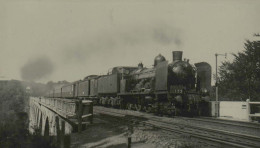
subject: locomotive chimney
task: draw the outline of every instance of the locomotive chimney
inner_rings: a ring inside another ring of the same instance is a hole
[[[138,65],[138,69],[142,69],[143,67],[143,65],[141,61]]]
[[[173,62],[182,61],[182,53],[184,52],[180,51],[174,51],[172,52],[173,58]]]

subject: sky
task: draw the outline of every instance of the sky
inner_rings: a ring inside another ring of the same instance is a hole
[[[153,60],[159,53],[165,56],[168,61],[172,62],[172,51],[183,51],[183,58],[190,59],[190,63],[207,62],[212,66],[212,73],[215,73],[215,53],[223,54],[228,53],[227,58],[218,56],[218,66],[224,61],[233,59],[231,53],[237,53],[243,51],[245,39],[254,40],[253,33],[260,33],[260,8],[260,1],[254,0],[249,1],[245,0],[223,0],[219,1],[207,0],[167,0],[163,1],[159,0],[83,0],[0,0],[0,77],[6,77],[11,79],[26,80],[30,80],[38,82],[59,81],[63,80],[72,81],[83,79],[85,76],[95,74],[106,74],[109,68],[116,66],[136,66],[139,62],[143,63],[145,67],[151,67],[153,64]]]

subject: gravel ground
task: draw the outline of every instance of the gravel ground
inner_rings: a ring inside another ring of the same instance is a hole
[[[208,123],[191,121],[180,118],[171,118],[155,116],[151,114],[149,114],[133,111],[121,110],[117,110],[106,108],[99,107],[105,114],[106,110],[112,110],[121,112],[126,115],[124,118],[112,116],[100,114],[94,109],[94,123],[88,126],[81,134],[75,133],[71,136],[71,148],[97,148],[101,147],[116,148],[123,148],[127,147],[128,137],[131,137],[131,147],[134,148],[189,148],[194,147],[198,148],[203,147],[221,147],[220,145],[214,144],[206,140],[199,140],[193,137],[188,135],[169,132],[153,127],[146,125],[142,125],[146,122],[141,122],[142,124],[138,123],[141,121],[148,121],[148,119],[156,119],[162,121],[182,124],[184,126],[190,124],[200,126],[202,125],[209,128],[215,129],[216,125]],[[237,131],[237,129],[230,128],[223,126],[218,126],[217,130],[218,129],[224,129],[228,131]],[[125,119],[130,120],[132,124],[127,123]],[[111,113],[114,114],[119,115],[115,113]]]
[[[131,137],[131,148],[178,148],[201,147],[194,141],[193,141],[184,135],[175,134],[166,132],[152,127],[136,124],[134,126],[130,126],[125,122],[119,119],[112,118],[112,117],[95,114],[94,123],[91,125],[87,126],[86,130],[81,133],[73,133],[71,136],[71,147],[74,148],[126,148],[127,146],[128,137]]]
[[[154,116],[153,114],[148,114],[143,112],[139,112],[130,110],[119,110],[115,109],[107,108],[97,106],[94,108],[94,112],[96,108],[99,109],[104,109],[110,111],[110,110],[120,112],[124,114],[138,116],[138,117],[151,118],[156,119],[162,121],[176,123],[180,123],[184,125],[189,125],[201,127],[203,124],[203,127],[211,129],[221,130],[238,133],[242,134],[246,134],[256,136],[260,136],[260,134],[259,130],[237,127],[238,126],[222,125],[218,123],[214,123],[205,121],[201,121],[189,120],[181,118],[165,117]]]

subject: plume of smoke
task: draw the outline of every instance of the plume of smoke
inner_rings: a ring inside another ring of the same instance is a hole
[[[180,47],[182,44],[181,36],[180,34],[180,30],[177,29],[166,25],[161,25],[163,26],[158,26],[154,28],[153,33],[154,41],[159,43],[163,45],[172,44],[172,43],[174,44],[178,47]]]
[[[54,68],[53,64],[49,58],[45,56],[43,56],[41,57],[33,60],[29,60],[20,70],[21,74],[21,78],[24,80],[33,81],[41,79],[46,77],[53,73]]]
[[[94,36],[82,38],[74,42],[70,45],[66,45],[63,49],[61,55],[64,55],[64,62],[68,62],[71,60],[75,60],[79,62],[79,63],[83,63],[87,58],[91,56],[95,53],[102,53],[108,50],[112,52],[115,50],[121,50],[126,47],[143,46],[154,44],[158,44],[160,46],[164,46],[168,45],[177,46],[179,49],[181,45],[182,47],[181,31],[177,28],[173,26],[168,25],[164,23],[155,23],[148,26],[143,25],[143,26],[138,25],[136,26],[130,26],[127,30],[124,28],[116,28],[116,30],[100,31],[101,33]]]

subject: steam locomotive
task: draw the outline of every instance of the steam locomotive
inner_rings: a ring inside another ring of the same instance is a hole
[[[90,99],[100,105],[125,109],[150,112],[173,115],[207,115],[208,111],[208,98],[211,85],[211,66],[205,62],[197,63],[194,65],[190,64],[188,59],[182,60],[182,51],[172,51],[173,61],[169,63],[161,54],[155,57],[153,68],[145,68],[142,63],[139,63],[137,67],[129,67],[125,66],[115,67],[110,70],[107,75],[91,75],[82,80],[74,82],[57,89],[55,89],[48,93],[48,97],[75,99]]]

